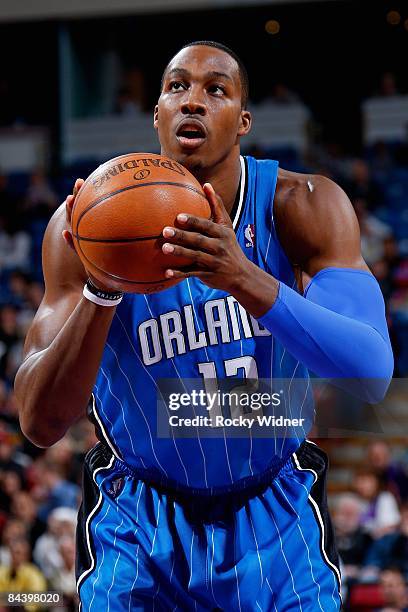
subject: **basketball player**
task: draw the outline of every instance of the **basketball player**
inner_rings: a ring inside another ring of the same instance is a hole
[[[165,277],[183,279],[178,285],[155,295],[124,295],[92,283],[72,247],[70,215],[81,181],[50,221],[44,240],[45,295],[26,340],[25,359],[15,379],[22,430],[37,445],[47,447],[59,440],[76,420],[84,416],[92,393],[89,415],[95,424],[100,441],[85,460],[83,503],[79,514],[77,563],[78,587],[82,610],[136,610],[339,611],[340,576],[325,495],[326,456],[317,446],[305,440],[307,433],[284,436],[271,427],[267,437],[235,436],[202,436],[197,429],[192,437],[156,436],[158,379],[193,379],[280,378],[290,380],[285,403],[288,415],[302,410],[300,394],[290,395],[292,380],[300,385],[304,398],[308,392],[308,367],[319,376],[354,379],[356,394],[375,403],[383,397],[392,374],[393,362],[380,289],[361,257],[358,223],[346,194],[329,179],[284,171],[276,162],[240,157],[240,140],[251,130],[251,115],[246,109],[248,83],[245,69],[234,52],[217,43],[199,41],[186,46],[171,59],[164,72],[161,93],[153,115],[163,154],[185,165],[203,185],[212,210],[212,221],[180,214],[175,227],[163,228],[163,252],[181,254],[192,261],[188,272],[169,267]]]

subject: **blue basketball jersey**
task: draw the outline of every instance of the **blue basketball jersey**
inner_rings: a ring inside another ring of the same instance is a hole
[[[307,435],[310,421],[293,435],[283,435],[281,429],[271,426],[260,437],[247,430],[243,436],[230,435],[226,427],[217,428],[215,435],[203,435],[203,428],[197,427],[189,437],[180,437],[172,431],[167,437],[158,435],[158,416],[168,418],[173,414],[163,397],[159,383],[160,379],[171,379],[181,388],[189,389],[193,378],[200,387],[208,383],[214,389],[217,380],[263,379],[270,381],[281,379],[286,380],[280,412],[292,418],[311,412],[312,401],[307,368],[290,354],[230,295],[223,291],[211,289],[196,278],[190,278],[167,290],[153,295],[126,294],[118,307],[109,332],[94,390],[94,400],[90,415],[96,426],[100,439],[108,444],[115,456],[150,479],[192,489],[227,490],[243,486],[276,464],[284,463]],[[278,172],[278,162],[241,157],[241,180],[238,204],[233,224],[239,244],[248,259],[290,287],[296,287],[292,268],[278,241],[273,216],[273,204]]]

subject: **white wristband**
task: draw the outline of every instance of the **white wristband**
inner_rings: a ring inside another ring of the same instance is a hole
[[[118,297],[114,299],[105,299],[101,297],[96,295],[89,290],[85,283],[83,290],[83,294],[85,298],[94,303],[98,305],[108,307],[117,306],[121,302],[123,298],[123,294]]]

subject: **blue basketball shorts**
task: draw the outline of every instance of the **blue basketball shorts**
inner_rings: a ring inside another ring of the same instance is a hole
[[[77,533],[77,576],[81,612],[180,611],[226,610],[230,611],[331,612],[340,610],[340,575],[332,528],[327,509],[325,483],[328,457],[315,444],[305,441],[279,469],[267,471],[256,485],[225,494],[193,495],[148,482],[113,455],[101,442],[88,453],[84,467],[83,501],[79,513]]]

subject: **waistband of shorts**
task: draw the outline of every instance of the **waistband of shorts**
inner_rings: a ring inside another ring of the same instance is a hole
[[[308,464],[323,460],[320,456],[323,452],[314,444],[304,440],[292,455],[281,460],[276,460],[271,463],[266,470],[260,473],[243,478],[229,485],[204,488],[186,486],[165,476],[157,468],[135,468],[130,466],[117,456],[110,467],[117,473],[124,474],[142,481],[167,494],[180,496],[210,498],[243,492],[247,494],[255,493],[269,485],[282,472],[293,472],[296,468],[294,461],[295,453],[298,460],[306,460]],[[100,441],[87,455],[86,460],[94,462],[105,462],[111,460],[113,455],[111,449]]]

